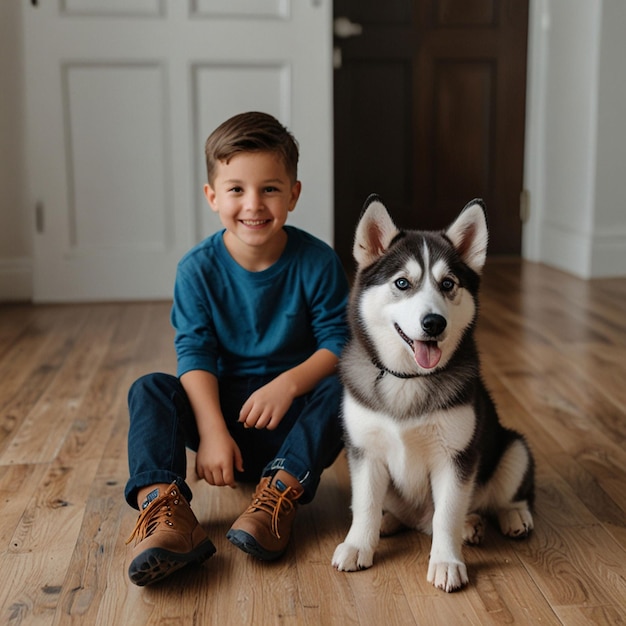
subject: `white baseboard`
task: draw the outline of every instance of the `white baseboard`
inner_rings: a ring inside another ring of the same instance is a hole
[[[585,279],[609,277],[626,277],[626,232],[606,233],[598,232],[592,235],[588,235],[573,231],[569,231],[552,224],[544,224],[541,234],[540,255],[539,261],[558,268]]]
[[[591,278],[610,277],[622,277],[626,276],[626,232],[618,233],[598,233],[594,236],[594,240],[591,261]]]
[[[33,263],[31,258],[16,258],[14,259],[0,259],[0,302],[32,301],[33,295]]]

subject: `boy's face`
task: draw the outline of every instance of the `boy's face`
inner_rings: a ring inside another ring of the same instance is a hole
[[[213,211],[217,212],[223,225],[234,238],[237,245],[257,247],[271,246],[278,234],[282,239],[284,233],[283,228],[289,212],[293,210],[300,194],[301,186],[299,181],[292,182],[280,157],[270,152],[243,152],[231,158],[228,163],[220,161],[217,166],[212,186],[207,184],[204,188],[205,196]]]

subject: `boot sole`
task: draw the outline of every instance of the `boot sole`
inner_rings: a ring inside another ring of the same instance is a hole
[[[272,561],[277,559],[283,555],[286,550],[276,551],[274,552],[267,550],[260,545],[252,535],[242,530],[234,530],[232,529],[227,532],[226,537],[230,542],[243,551],[260,560],[267,561]]]
[[[128,574],[131,581],[138,586],[145,586],[158,581],[168,576],[177,570],[191,564],[200,564],[207,560],[217,551],[211,540],[207,539],[196,547],[193,551],[185,554],[175,553],[158,547],[146,550],[137,556],[130,564]]]

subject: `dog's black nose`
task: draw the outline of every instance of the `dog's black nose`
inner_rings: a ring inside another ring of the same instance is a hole
[[[425,316],[422,321],[422,327],[426,334],[432,337],[438,336],[445,330],[447,323],[446,319],[442,316],[437,314],[432,313]]]

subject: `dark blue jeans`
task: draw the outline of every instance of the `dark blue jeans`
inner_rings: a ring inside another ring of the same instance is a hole
[[[282,469],[297,477],[305,490],[299,502],[306,503],[313,499],[323,470],[332,464],[343,446],[339,409],[341,397],[341,386],[336,375],[322,380],[311,393],[296,398],[276,430],[246,429],[237,421],[242,405],[255,390],[269,382],[272,378],[241,379],[232,377],[219,382],[221,409],[229,431],[241,450],[245,473],[235,472],[237,481],[255,482]],[[141,377],[130,387],[129,398],[130,427],[128,436],[129,478],[125,491],[126,500],[132,507],[137,508],[136,498],[139,489],[152,484],[178,482],[182,492],[190,502],[192,494],[186,482],[186,448],[196,451],[199,444],[199,436],[194,416],[185,391],[178,378],[168,374],[154,373]]]

